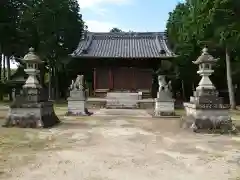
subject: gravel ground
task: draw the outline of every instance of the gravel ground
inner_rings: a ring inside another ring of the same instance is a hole
[[[39,150],[30,152],[26,151],[19,153],[13,152],[10,157],[18,158],[29,156],[34,156],[34,159],[26,159],[24,163],[19,167],[15,166],[6,165],[4,172],[0,178],[7,180],[136,180],[203,180],[236,180],[240,178],[240,136],[225,136],[205,134],[195,134],[179,129],[179,120],[169,119],[162,120],[149,118],[138,118],[116,117],[110,116],[108,117],[91,117],[80,120],[75,118],[68,118],[60,125],[52,129],[37,131],[37,135],[38,139],[47,140],[51,143]],[[24,133],[29,139],[33,138],[32,131]]]

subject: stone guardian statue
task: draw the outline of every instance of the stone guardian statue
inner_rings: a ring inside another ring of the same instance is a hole
[[[159,88],[159,92],[166,90],[165,89],[167,84],[165,79],[165,75],[158,75],[158,80]]]

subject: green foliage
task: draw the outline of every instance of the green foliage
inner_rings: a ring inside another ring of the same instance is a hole
[[[60,74],[66,75],[64,68],[65,61],[69,59],[68,55],[73,52],[79,42],[83,29],[84,25],[77,0],[2,0],[0,2],[0,52],[8,56],[14,55],[16,57],[21,57],[25,55],[30,47],[34,47],[37,52],[45,63],[45,68],[42,68],[46,71],[48,70],[55,73],[51,73],[50,80],[53,75],[57,77]],[[56,83],[55,86],[59,86]]]
[[[0,42],[3,54],[14,54],[18,56],[23,56],[28,50],[30,46],[34,47],[41,56],[50,64],[55,61],[67,56],[78,44],[84,24],[80,13],[79,12],[79,6],[77,0],[60,0],[62,1],[54,0],[5,0],[1,1],[0,10]]]
[[[234,58],[231,58],[233,65],[234,63],[233,70],[234,77],[238,77],[236,74],[240,75],[239,70],[240,65],[239,61],[240,55],[239,51],[240,39],[240,23],[239,19],[240,13],[240,0],[193,0],[187,0],[186,2],[178,4],[174,10],[170,13],[166,28],[166,32],[171,45],[173,49],[179,56],[177,62],[179,66],[180,76],[185,82],[196,83],[197,78],[195,68],[191,62],[195,60],[200,55],[202,47],[208,46],[211,54],[220,59],[214,75],[213,80],[216,85],[226,89],[226,83],[216,80],[219,79],[225,79],[225,73],[221,70],[225,69],[225,63],[222,61],[225,60],[225,52],[226,47]],[[234,83],[240,82],[239,79],[233,79]]]
[[[113,28],[109,31],[112,32],[124,32],[120,29],[115,27],[116,28]]]
[[[4,52],[5,55],[8,55],[12,53],[12,49],[17,49],[16,46],[18,35],[18,31],[19,13],[19,9],[22,3],[21,0],[2,0],[0,3],[0,52]]]
[[[197,41],[194,35],[194,33],[192,33],[190,29],[192,25],[192,21],[191,20],[189,4],[185,3],[179,3],[176,7],[174,11],[169,14],[169,19],[166,28],[166,34],[167,34],[170,45],[175,52],[175,53],[180,56],[175,60],[177,64],[179,73],[179,78],[183,80],[184,80],[185,84],[187,84],[189,91],[190,91],[192,87],[192,83],[196,82],[197,77],[196,74],[196,68],[192,63],[193,60],[195,60],[196,56],[199,55],[199,49],[200,49],[197,44]],[[190,93],[188,93],[189,97]]]

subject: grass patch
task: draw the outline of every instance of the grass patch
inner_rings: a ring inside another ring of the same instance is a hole
[[[176,115],[183,116],[185,115],[185,110],[183,109],[175,109],[175,111]]]
[[[12,102],[10,101],[0,101],[0,105],[7,106]]]
[[[58,100],[60,101],[55,101],[54,104],[55,107],[66,107],[67,105],[67,101],[65,100]]]

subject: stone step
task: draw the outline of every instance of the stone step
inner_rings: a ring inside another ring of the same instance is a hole
[[[127,98],[135,99],[139,99],[140,94],[136,93],[122,93],[111,92],[107,93],[107,94],[106,98],[109,99],[113,98],[116,99],[118,98],[123,99],[129,99]]]
[[[140,94],[136,93],[130,93],[122,92],[124,93],[118,92],[108,92],[106,98],[106,107],[109,108],[138,108],[138,101],[140,97]]]

